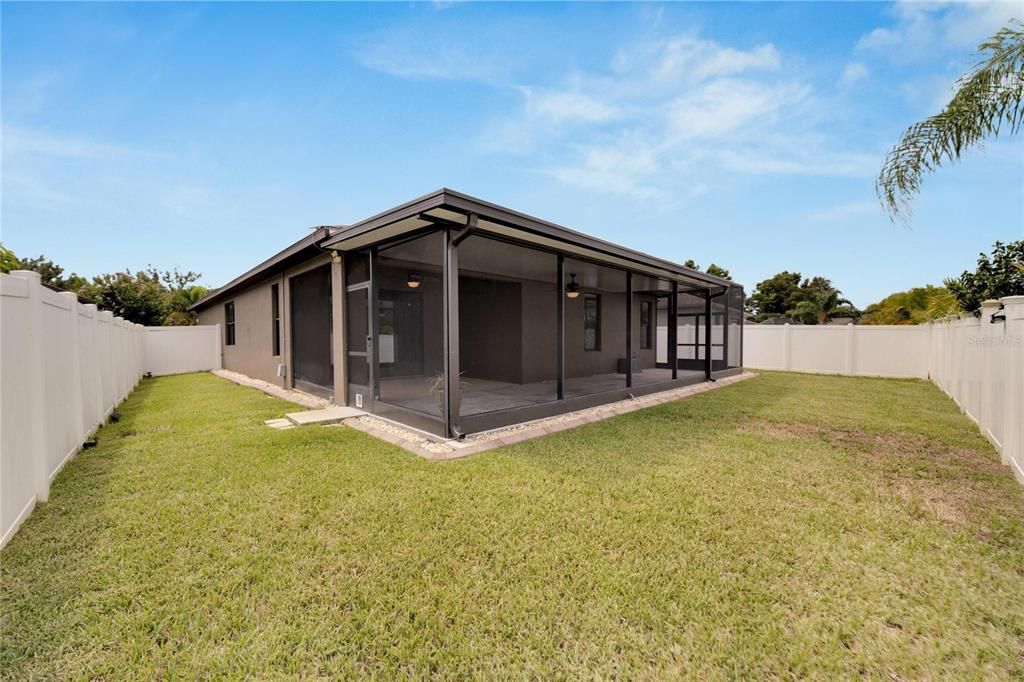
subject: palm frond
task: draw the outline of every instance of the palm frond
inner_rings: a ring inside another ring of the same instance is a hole
[[[901,139],[887,155],[876,183],[877,195],[893,220],[900,219],[909,224],[911,214],[910,201],[920,190],[923,176],[946,163],[957,161],[968,148],[981,146],[985,138],[1005,132],[1018,133],[1024,120],[1024,23],[1013,18],[1010,23],[978,48],[978,52],[989,55],[958,81],[956,91],[948,105],[938,114],[909,127]]]

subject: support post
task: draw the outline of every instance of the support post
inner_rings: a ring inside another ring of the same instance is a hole
[[[669,299],[669,308],[667,317],[668,323],[668,345],[667,354],[671,369],[671,378],[675,381],[678,377],[678,293],[679,287],[677,281],[673,281],[671,292]]]
[[[711,293],[709,289],[705,294],[705,370],[706,380],[712,380],[712,339],[711,332],[712,328],[711,313]]]
[[[444,316],[445,349],[444,368],[445,376],[444,397],[444,414],[445,428],[449,437],[459,437],[460,390],[459,371],[460,366],[459,349],[459,336],[458,245],[450,228],[445,233],[445,255],[443,263],[444,295]]]
[[[367,295],[369,322],[368,326],[369,334],[367,346],[367,360],[369,367],[369,388],[372,401],[376,402],[380,397],[379,384],[379,317],[378,310],[379,284],[380,276],[378,262],[378,251],[376,246],[371,246],[369,252],[370,279]]]
[[[731,301],[730,288],[727,288],[719,295],[723,297],[721,333],[722,333],[722,340],[723,368],[729,368],[729,341],[730,307]]]
[[[563,400],[565,396],[565,379],[566,375],[565,358],[565,296],[564,255],[560,253],[557,256],[557,277],[558,285],[556,289],[556,306],[557,316],[556,325],[557,347],[557,400]]]
[[[633,335],[632,302],[633,298],[632,285],[632,271],[626,271],[626,299],[625,314],[626,320],[625,324],[626,340],[626,388],[632,387],[632,339]]]
[[[332,254],[331,263],[331,310],[332,314],[331,335],[332,362],[333,366],[334,404],[343,406],[347,405],[347,357],[345,343],[345,310],[344,261],[341,254],[336,251]],[[279,302],[279,311],[284,305]]]

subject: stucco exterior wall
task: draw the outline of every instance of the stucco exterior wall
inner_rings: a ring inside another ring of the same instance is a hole
[[[222,365],[225,369],[286,387],[286,378],[277,377],[277,365],[283,362],[285,327],[281,324],[282,342],[282,355],[273,355],[271,286],[278,283],[279,306],[283,317],[285,305],[283,276],[275,276],[237,293],[234,297],[200,311],[198,315],[200,325],[220,324],[222,329],[221,338]],[[225,304],[233,300],[235,307],[235,345],[227,345],[227,333],[225,321]]]

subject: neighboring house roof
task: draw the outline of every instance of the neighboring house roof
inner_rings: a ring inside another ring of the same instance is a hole
[[[522,238],[533,243],[674,279],[701,288],[734,286],[734,282],[631,249],[446,188],[442,188],[348,226],[320,226],[312,233],[211,293],[193,305],[189,310],[196,310],[226,299],[236,291],[305,260],[319,252],[329,249],[347,251],[434,225],[465,226],[469,214],[476,214],[480,232]]]

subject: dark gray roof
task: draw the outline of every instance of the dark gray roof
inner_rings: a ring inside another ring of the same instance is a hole
[[[215,289],[191,306],[188,310],[198,310],[228,298],[234,292],[309,259],[321,251],[319,244],[331,235],[336,228],[328,226],[321,226],[316,228],[308,235],[292,244],[258,265],[232,280],[223,286]]]
[[[733,282],[604,240],[489,202],[446,188],[441,189],[348,226],[339,228],[321,245],[327,248],[339,245],[348,240],[402,220],[415,217],[435,209],[446,209],[463,214],[475,213],[482,219],[554,241],[581,247],[593,252],[658,269],[675,274],[713,286],[731,286]]]
[[[482,223],[507,228],[539,240],[569,246],[579,251],[616,262],[625,262],[672,275],[707,288],[732,286],[734,282],[604,240],[489,202],[446,188],[442,188],[348,226],[320,226],[313,232],[195,303],[189,310],[197,310],[227,298],[236,291],[305,260],[321,251],[334,248],[344,250],[346,242],[373,240],[374,232],[407,220],[413,230],[435,220],[429,213],[438,209],[463,215],[476,214]]]

